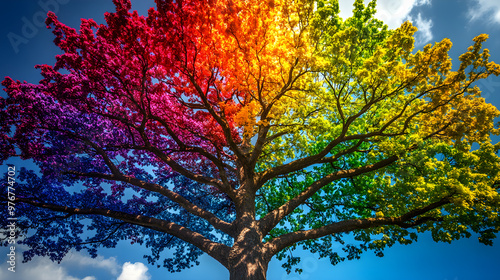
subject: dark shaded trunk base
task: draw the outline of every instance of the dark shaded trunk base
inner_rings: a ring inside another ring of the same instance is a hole
[[[264,260],[262,250],[259,245],[252,249],[246,250],[242,250],[234,256],[230,262],[231,264],[229,268],[230,280],[266,280],[269,260]]]
[[[267,266],[267,264],[264,266],[260,264],[255,263],[252,263],[248,264],[244,264],[240,265],[235,268],[230,270],[230,280],[266,280]]]

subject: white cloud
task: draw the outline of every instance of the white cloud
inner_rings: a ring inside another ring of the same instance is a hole
[[[423,45],[432,40],[433,36],[431,29],[432,27],[432,20],[427,20],[422,18],[420,12],[415,20],[411,17],[408,17],[408,20],[412,22],[412,24],[416,26],[418,28],[418,32],[415,35],[416,42],[414,43],[417,45]]]
[[[375,17],[381,20],[392,29],[399,27],[405,20],[410,20],[419,30],[416,34],[417,40],[416,44],[421,45],[426,43],[432,39],[432,20],[423,18],[419,13],[415,20],[412,20],[410,14],[414,7],[431,4],[431,0],[407,0],[403,1],[399,0],[378,0],[377,4]],[[340,10],[340,16],[345,19],[351,16],[353,7],[354,0],[339,0]],[[364,0],[365,4],[369,2],[368,0]]]
[[[500,24],[500,1],[488,0],[475,0],[473,5],[469,9],[468,15],[471,21],[482,19],[486,18],[494,23]]]
[[[377,3],[377,12],[375,16],[379,19],[383,21],[392,29],[399,27],[403,22],[409,18],[410,13],[414,7],[425,5],[430,5],[430,0],[410,0],[406,1],[394,0],[378,0]]]
[[[115,276],[117,280],[150,280],[151,276],[148,272],[148,268],[143,263],[139,262],[133,263],[127,262],[120,266],[114,257],[106,258],[99,256],[93,259],[88,256],[77,252],[72,252],[59,264],[51,261],[47,258],[38,257],[27,263],[22,263],[16,264],[16,272],[12,273],[7,270],[6,262],[0,266],[0,279],[21,280],[27,279],[34,280],[98,280],[94,275],[88,275],[83,278],[75,277],[72,272],[76,267],[80,271],[86,272],[90,274],[97,269],[101,269],[106,271]]]
[[[89,257],[79,253],[75,253],[70,255],[69,255],[64,259],[64,263],[72,264],[76,264],[79,266],[88,266],[96,268],[100,268],[109,271],[113,275],[117,275],[120,269],[120,265],[119,265],[114,257],[111,257],[106,259],[101,256],[94,258]],[[92,280],[90,279],[82,279],[85,280]]]
[[[59,264],[53,262],[45,258],[37,258],[37,259],[28,263],[20,265],[19,266],[16,271],[12,276],[16,279],[46,280],[80,280],[80,278],[77,278],[70,275],[65,267]],[[87,276],[81,280],[96,280],[95,276]]]
[[[114,257],[106,258],[99,256],[94,259],[88,256],[78,252],[70,252],[63,260],[60,264],[51,261],[47,258],[38,257],[31,261],[26,263],[21,263],[20,258],[16,266],[16,272],[14,273],[7,270],[8,266],[7,262],[0,264],[0,279],[21,280],[27,279],[34,280],[98,280],[95,276],[91,275],[94,271],[99,270],[107,272],[116,277],[121,272],[122,268],[120,264],[119,265]],[[82,271],[86,274],[84,278],[75,277],[72,272],[75,269]]]
[[[148,269],[143,263],[137,262],[133,264],[129,262],[127,262],[123,265],[123,269],[122,272],[118,278],[117,280],[148,280],[152,277],[147,272]]]

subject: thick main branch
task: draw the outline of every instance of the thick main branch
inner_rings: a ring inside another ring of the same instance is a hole
[[[218,261],[225,266],[227,266],[227,258],[230,248],[223,244],[214,242],[202,235],[176,223],[152,217],[141,215],[130,214],[122,212],[105,209],[91,208],[75,208],[47,203],[34,201],[22,198],[16,198],[17,202],[27,203],[34,206],[52,210],[54,211],[80,215],[97,215],[104,216],[120,220],[128,223],[145,227],[172,235],[197,247]]]
[[[359,230],[377,227],[387,225],[395,225],[403,228],[407,228],[415,226],[431,220],[439,220],[431,217],[417,217],[432,210],[450,203],[451,201],[451,196],[446,196],[440,200],[423,207],[412,210],[400,216],[394,217],[386,217],[359,219],[354,219],[337,222],[323,226],[319,228],[294,232],[282,235],[271,240],[266,245],[270,251],[274,254],[289,246],[301,241],[319,238],[328,235],[345,232],[350,232],[354,230]]]
[[[270,212],[258,222],[263,232],[267,233],[279,223],[283,218],[291,213],[319,190],[331,182],[344,178],[356,176],[382,168],[398,160],[398,156],[392,156],[373,164],[347,170],[342,170],[331,173],[313,183],[298,195],[280,207]]]
[[[161,194],[176,203],[190,213],[204,219],[210,223],[214,228],[218,229],[231,236],[234,235],[233,225],[220,219],[210,212],[205,210],[194,204],[179,194],[168,189],[160,185],[146,182],[130,176],[122,175],[114,175],[91,172],[93,173],[84,173],[69,171],[68,174],[86,177],[101,178],[101,179],[125,182],[141,188],[147,190]]]

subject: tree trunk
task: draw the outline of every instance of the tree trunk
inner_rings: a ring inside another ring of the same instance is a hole
[[[262,235],[254,219],[249,215],[243,215],[241,225],[239,233],[237,236],[229,254],[228,263],[228,269],[230,273],[230,280],[265,280],[269,261],[271,260],[267,253],[262,242]]]
[[[265,280],[269,261],[264,259],[263,256],[262,247],[257,246],[257,248],[238,249],[233,247],[234,254],[232,254],[231,259],[229,270],[230,274],[230,280]]]

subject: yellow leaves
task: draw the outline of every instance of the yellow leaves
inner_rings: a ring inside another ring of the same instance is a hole
[[[447,37],[440,42],[433,45],[426,45],[423,51],[419,51],[414,55],[409,56],[409,66],[412,67],[414,73],[418,75],[422,81],[426,81],[430,83],[438,83],[442,77],[441,75],[447,75],[452,66],[451,59],[448,55],[448,53],[452,46],[451,42]]]
[[[401,207],[411,203],[415,207],[426,205],[437,201],[444,197],[451,195],[452,204],[446,211],[453,207],[455,213],[473,211],[495,201],[500,207],[500,194],[491,186],[498,180],[499,170],[499,158],[493,154],[493,145],[482,144],[479,150],[471,150],[470,146],[465,150],[452,147],[438,140],[428,141],[415,152],[409,153],[407,157],[394,168],[394,180],[391,185],[386,184],[379,193],[383,194],[383,208],[390,209],[389,205],[396,205],[396,211],[401,211]],[[403,197],[405,203],[399,204]],[[486,211],[496,211],[492,208]]]
[[[388,39],[386,45],[387,43],[387,49],[392,51],[394,56],[409,54],[413,49],[415,40],[413,36],[417,29],[416,27],[412,25],[410,21],[406,21],[398,28],[394,32]]]
[[[460,96],[456,98],[446,106],[443,108],[449,108],[444,114],[437,114],[435,115],[443,120],[439,125],[443,126],[445,122],[449,122],[448,128],[444,132],[446,136],[455,141],[467,141],[471,143],[475,142],[478,143],[486,141],[491,133],[497,134],[499,132],[494,127],[493,121],[500,113],[493,105],[486,103],[484,99],[477,96],[478,92],[477,87],[470,96]]]
[[[486,78],[489,74],[499,75],[500,71],[498,70],[500,66],[496,64],[489,61],[490,54],[488,49],[482,49],[482,43],[488,38],[488,34],[481,34],[473,39],[474,45],[468,48],[468,52],[464,53],[458,59],[462,62],[458,71],[460,73],[465,74],[466,69],[471,66],[473,70],[479,70],[484,67],[486,75],[483,75],[479,78]]]
[[[235,89],[245,93],[246,100],[233,118],[236,125],[244,128],[245,138],[254,136],[259,126],[270,126],[270,135],[279,135],[267,144],[261,164],[264,168],[316,153],[328,143],[340,135],[350,117],[356,116],[347,129],[347,136],[367,135],[365,160],[376,161],[394,154],[403,155],[414,149],[429,151],[443,149],[417,158],[411,158],[386,180],[378,179],[380,190],[370,190],[370,196],[382,195],[388,211],[377,211],[376,216],[399,214],[404,210],[406,200],[416,207],[435,202],[447,194],[457,193],[456,203],[465,209],[478,194],[494,196],[485,186],[489,179],[480,177],[469,162],[478,162],[463,145],[487,141],[491,133],[498,133],[493,126],[493,119],[500,115],[497,109],[480,98],[480,90],[472,88],[474,82],[491,74],[500,74],[500,66],[488,61],[489,50],[481,50],[481,44],[488,37],[482,34],[474,39],[475,44],[461,57],[462,65],[459,71],[453,73],[449,51],[453,44],[447,38],[412,55],[416,27],[407,21],[400,28],[374,39],[367,23],[360,25],[344,23],[322,35],[320,43],[314,44],[306,14],[310,12],[300,1],[278,1],[259,11],[258,4],[245,6],[242,1],[234,1],[242,8],[232,24],[238,24],[238,32],[225,33],[223,45],[227,54],[224,67]],[[439,144],[467,154],[460,164],[446,158],[435,159],[449,152]],[[467,66],[482,72],[472,77],[466,71]],[[266,110],[272,103],[273,109]]]
[[[490,73],[496,76],[500,75],[500,65],[493,62],[490,62],[486,63],[486,70]]]
[[[436,131],[440,130],[440,138],[449,143],[458,141],[483,142],[488,138],[490,133],[498,133],[493,127],[493,119],[499,115],[498,110],[480,98],[480,89],[470,85],[479,79],[487,78],[491,74],[498,74],[500,68],[497,64],[488,62],[489,52],[485,49],[481,54],[481,44],[488,36],[484,34],[475,38],[475,44],[469,48],[468,52],[460,56],[461,64],[459,71],[450,73],[451,61],[447,53],[452,44],[447,38],[433,46],[427,45],[422,52],[417,52],[414,56],[410,57],[409,64],[414,66],[412,70],[415,78],[420,80],[414,91],[427,93],[423,96],[426,104],[422,106],[423,113],[415,119],[421,124],[419,128],[422,135],[429,135]],[[472,71],[466,75],[466,69]]]
[[[488,34],[481,34],[477,36],[473,39],[474,42],[479,43],[485,42],[488,38],[489,37]]]

